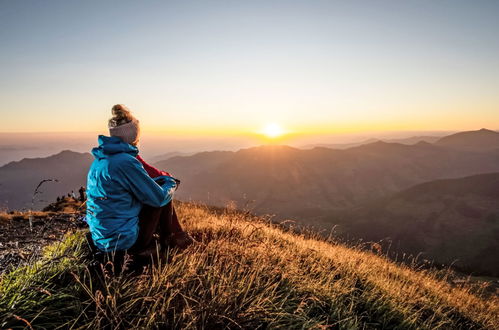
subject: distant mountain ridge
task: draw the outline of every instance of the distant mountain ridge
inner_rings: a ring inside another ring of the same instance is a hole
[[[286,146],[263,146],[240,150],[236,152],[207,152],[188,157],[174,157],[168,160],[156,163],[157,167],[167,170],[182,180],[182,186],[178,193],[179,198],[197,200],[216,205],[223,206],[229,201],[236,201],[240,207],[249,204],[250,208],[258,213],[275,213],[281,216],[306,219],[318,217],[323,211],[341,208],[348,208],[371,199],[382,197],[424,182],[446,178],[454,178],[483,173],[499,171],[499,150],[489,149],[487,153],[482,150],[464,150],[423,142],[410,145],[377,141],[373,143],[342,150],[316,147],[308,150],[298,149]]]
[[[477,131],[473,131],[461,132],[441,138],[434,144],[447,147],[458,149],[478,151],[499,150],[499,134],[498,132],[486,129],[481,129]]]
[[[196,153],[189,153],[177,152],[173,151],[175,152],[169,152],[155,156],[150,159],[151,162],[157,162],[169,159],[170,158],[180,156],[190,156]]]
[[[439,140],[442,136],[415,136],[407,138],[391,138],[393,139],[385,138],[378,139],[376,138],[371,138],[363,141],[350,143],[320,144],[310,144],[303,147],[307,149],[317,147],[323,147],[333,149],[339,149],[343,150],[368,144],[381,141],[381,142],[394,143],[406,144],[410,145],[415,144],[422,141],[424,142],[433,143]]]

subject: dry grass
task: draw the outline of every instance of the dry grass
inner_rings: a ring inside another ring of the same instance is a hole
[[[53,212],[33,211],[32,212],[28,211],[14,211],[10,212],[1,212],[0,215],[0,221],[3,222],[8,222],[14,220],[28,220],[30,213],[34,218],[35,219],[40,219],[52,216],[55,214]]]
[[[387,328],[410,329],[491,329],[499,327],[499,302],[497,297],[485,300],[466,287],[453,287],[433,271],[416,271],[407,266],[398,265],[381,256],[304,235],[293,234],[241,213],[229,211],[217,214],[202,206],[180,205],[178,211],[185,226],[200,242],[181,253],[175,252],[168,264],[160,263],[140,276],[98,277],[86,268],[80,256],[82,252],[82,235],[73,235],[61,246],[53,247],[47,251],[45,259],[34,265],[4,276],[0,285],[0,314],[6,315],[0,322],[0,327],[24,327],[28,323],[39,327],[120,328],[332,328],[356,329]],[[22,294],[16,293],[20,290],[31,293],[29,301]],[[64,313],[59,312],[65,306]]]

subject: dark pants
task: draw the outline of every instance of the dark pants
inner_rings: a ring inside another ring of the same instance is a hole
[[[153,234],[159,233],[160,240],[160,244],[164,247],[168,246],[170,235],[183,231],[172,203],[172,201],[163,207],[157,208],[146,205],[144,205],[139,215],[139,234],[136,242],[130,250],[132,252],[139,252],[146,249],[152,245],[153,241]]]

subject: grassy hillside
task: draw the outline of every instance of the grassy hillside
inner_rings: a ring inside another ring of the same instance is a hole
[[[34,264],[20,268],[2,277],[0,283],[0,328],[45,328],[62,327],[97,328],[102,327],[127,328],[324,328],[328,327],[353,329],[378,328],[429,329],[449,329],[497,328],[499,324],[499,300],[496,296],[488,299],[480,298],[476,288],[451,286],[439,273],[428,271],[416,271],[406,266],[399,266],[383,257],[305,235],[297,235],[269,225],[265,221],[232,211],[215,212],[203,207],[184,204],[177,209],[187,228],[200,242],[183,252],[172,252],[171,260],[134,277],[128,275],[100,278],[87,270],[84,256],[86,252],[82,231],[70,235],[62,242],[47,248],[43,258]]]

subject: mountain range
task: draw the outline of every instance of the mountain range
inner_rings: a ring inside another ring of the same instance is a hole
[[[422,141],[411,145],[378,141],[342,150],[319,147],[307,150],[283,146],[270,145],[232,151],[203,152],[187,156],[173,156],[167,153],[168,159],[154,163],[159,168],[166,170],[182,181],[176,197],[186,200],[195,200],[222,207],[232,200],[241,208],[247,207],[256,213],[266,213],[277,214],[280,218],[291,217],[307,220],[322,216],[326,211],[349,208],[386,196],[424,182],[441,179],[462,177],[482,173],[499,172],[499,133],[483,129],[477,131],[463,132],[443,137],[432,143]],[[31,202],[32,192],[40,180],[50,178],[59,178],[59,184],[45,184],[43,198],[49,200],[85,184],[86,173],[93,158],[90,154],[64,151],[51,157],[26,159],[0,166],[0,206],[15,208],[27,207]]]
[[[415,144],[422,141],[424,142],[433,143],[440,139],[440,136],[414,136],[409,138],[389,139],[381,139],[371,138],[359,142],[347,143],[323,144],[325,143],[315,144],[309,144],[302,147],[308,149],[316,147],[322,147],[334,149],[346,149],[372,143],[381,141],[391,143],[397,143],[410,145]]]
[[[273,213],[282,218],[291,217],[302,219],[311,219],[322,216],[326,210],[347,208],[403,190],[420,183],[447,178],[455,178],[477,174],[499,171],[499,133],[487,131],[490,141],[486,150],[479,144],[475,150],[468,147],[477,136],[482,137],[484,130],[463,134],[459,133],[439,140],[435,143],[421,142],[411,145],[384,142],[380,141],[343,150],[338,150],[320,147],[308,150],[298,149],[287,146],[264,146],[240,150],[236,152],[207,152],[188,157],[175,157],[156,163],[156,166],[167,170],[182,181],[182,187],[178,192],[178,198],[189,200],[199,200],[214,205],[222,206],[231,201],[235,201],[239,207],[248,207],[256,213]]]

